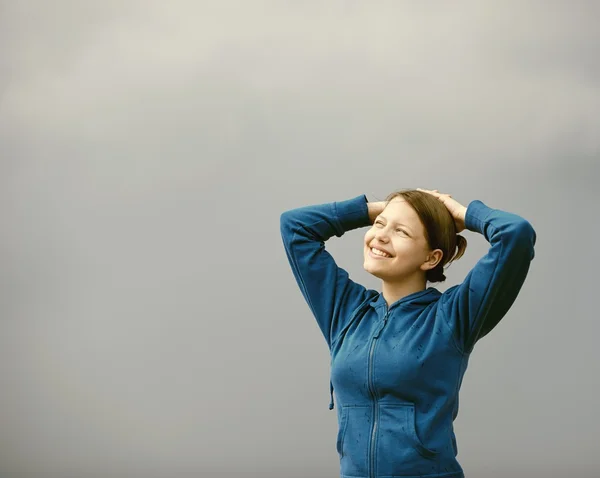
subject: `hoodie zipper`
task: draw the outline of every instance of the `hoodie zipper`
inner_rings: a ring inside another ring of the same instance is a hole
[[[374,459],[374,447],[378,422],[378,406],[376,393],[373,384],[373,357],[377,338],[387,323],[388,315],[387,309],[382,324],[373,337],[369,354],[369,377],[368,386],[374,400],[373,409],[373,422],[370,442],[369,447],[369,462],[370,476],[374,478],[374,470],[375,466]]]

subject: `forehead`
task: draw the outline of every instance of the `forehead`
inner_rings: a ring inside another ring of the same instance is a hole
[[[383,218],[387,221],[390,221],[409,226],[416,230],[421,230],[421,222],[415,210],[402,198],[394,198],[385,208],[379,217]]]
[[[386,217],[388,220],[413,218],[418,220],[418,216],[414,210],[404,199],[398,198],[394,198],[385,208],[381,214],[381,215]]]

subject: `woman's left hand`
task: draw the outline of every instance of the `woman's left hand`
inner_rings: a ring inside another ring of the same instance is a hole
[[[458,234],[465,229],[465,217],[467,208],[452,198],[451,194],[443,194],[436,190],[429,190],[418,188],[416,190],[427,193],[435,197],[443,203],[446,207],[452,216],[454,220],[456,227]]]

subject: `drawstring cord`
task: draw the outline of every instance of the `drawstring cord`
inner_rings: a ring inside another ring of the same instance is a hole
[[[331,398],[329,406],[329,410],[332,410],[334,407],[333,387],[331,380],[330,381],[330,396]]]

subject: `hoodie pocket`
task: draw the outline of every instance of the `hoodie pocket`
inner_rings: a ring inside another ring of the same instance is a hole
[[[413,403],[389,404],[379,403],[379,427],[377,447],[377,473],[386,476],[406,474],[410,472],[416,475],[420,473],[426,474],[428,463],[438,455],[437,451],[427,448],[422,442],[417,433],[415,409]]]
[[[341,410],[339,422],[336,446],[337,451],[341,459],[343,452],[343,442],[345,434],[348,418],[347,420],[348,412],[348,407],[342,407]]]
[[[366,476],[368,473],[368,454],[369,442],[373,411],[372,406],[342,406],[339,424],[339,428],[337,440],[337,448],[340,458],[341,473],[344,475],[355,476]]]

